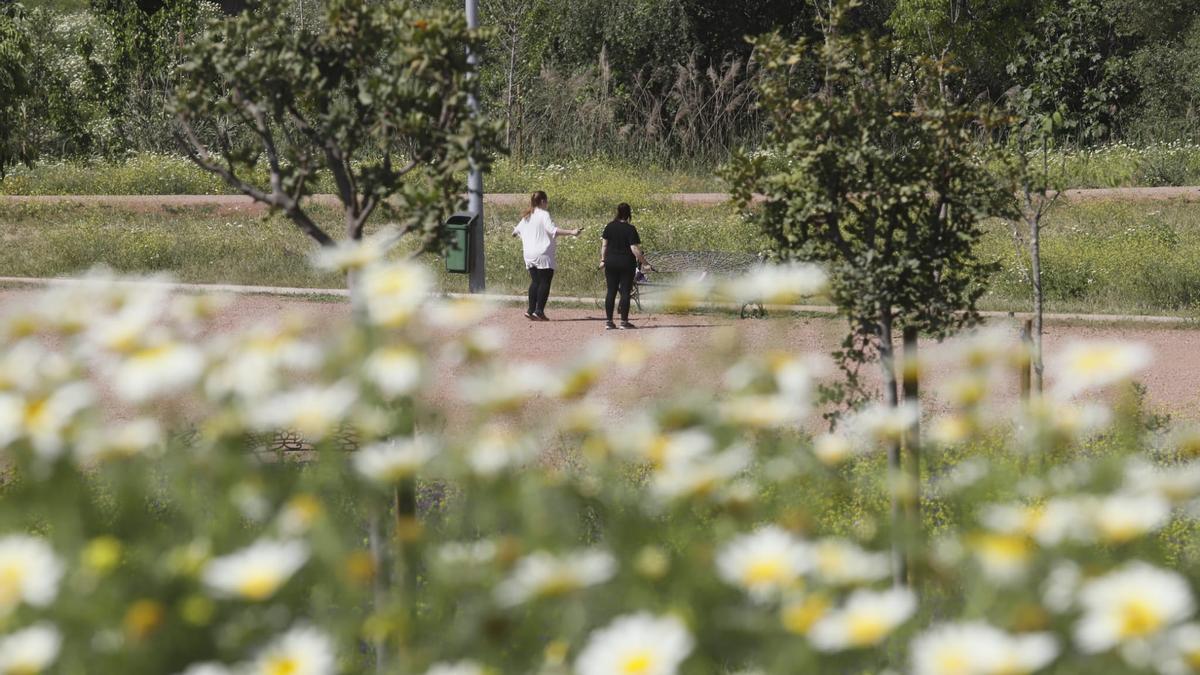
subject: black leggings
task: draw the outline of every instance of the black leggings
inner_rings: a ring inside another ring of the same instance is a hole
[[[550,288],[554,273],[554,269],[539,269],[535,267],[528,268],[531,280],[528,292],[528,313],[536,315],[544,315],[545,307],[549,298]]]
[[[622,321],[627,321],[630,307],[630,297],[635,274],[635,266],[610,266],[606,264],[605,273],[607,284],[607,290],[605,308],[608,321],[612,323],[615,299],[619,289],[620,297],[619,313]]]

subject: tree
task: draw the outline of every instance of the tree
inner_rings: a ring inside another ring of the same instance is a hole
[[[257,11],[214,22],[189,51],[190,60],[182,68],[186,80],[174,103],[180,144],[194,162],[248,196],[281,212],[323,247],[336,241],[307,211],[305,199],[322,173],[331,179],[343,209],[345,238],[361,240],[367,221],[377,209],[389,209],[402,234],[416,233],[422,251],[439,247],[447,208],[461,203],[461,178],[472,160],[485,166],[499,147],[499,126],[471,114],[467,97],[477,83],[467,60],[467,48],[480,49],[487,34],[468,29],[461,12],[414,8],[404,1],[332,0],[323,4],[323,20],[302,31],[287,19],[285,2],[270,0]],[[269,180],[256,182],[248,171],[264,156]],[[245,142],[231,130],[245,129]]]
[[[955,105],[940,86],[943,63],[918,59],[908,78],[900,78],[880,61],[889,48],[861,35],[838,34],[846,13],[844,5],[833,15],[827,37],[821,44],[791,44],[775,34],[754,42],[761,66],[760,98],[770,125],[764,153],[738,153],[724,172],[732,187],[735,201],[748,209],[758,193],[765,199],[752,218],[770,239],[774,254],[783,259],[821,262],[829,271],[832,298],[851,324],[842,351],[836,354],[856,389],[858,368],[877,354],[882,373],[884,399],[895,410],[900,404],[893,341],[900,330],[914,348],[917,331],[937,340],[978,320],[976,305],[992,267],[974,253],[983,218],[1005,212],[1011,198],[986,168],[976,136],[984,137],[994,117],[987,111]],[[893,507],[908,511],[907,527],[897,513],[896,527],[916,530],[918,506],[915,490],[919,476],[918,447],[909,442],[907,469],[913,498]],[[824,67],[824,82],[815,92],[793,70],[813,55]],[[889,464],[897,479],[902,472],[899,441],[889,452]],[[772,154],[789,159],[784,168],[763,158]],[[904,577],[902,558],[896,568],[899,579]]]
[[[26,66],[31,49],[28,37],[31,28],[25,20],[22,6],[17,3],[0,5],[0,179],[4,178],[7,168],[21,162],[28,163],[33,159],[34,149],[24,136],[25,123],[24,102],[34,93]]]

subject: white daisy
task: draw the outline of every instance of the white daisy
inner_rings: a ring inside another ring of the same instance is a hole
[[[808,639],[815,649],[824,652],[833,652],[856,648],[870,647],[878,644],[915,613],[917,606],[916,596],[911,590],[904,588],[895,588],[883,591],[872,591],[860,589],[853,592],[842,607],[828,613],[814,624],[808,634]]]
[[[506,606],[515,606],[535,598],[555,596],[606,582],[616,574],[617,566],[616,559],[608,552],[597,550],[583,550],[557,556],[545,551],[537,551],[520,559],[512,573],[495,588],[497,602]]]
[[[178,675],[233,675],[233,671],[228,667],[222,664],[215,662],[202,662],[190,665]]]
[[[125,422],[118,423],[104,429],[92,429],[81,437],[75,446],[75,458],[79,463],[84,464],[95,461],[134,456],[160,446],[164,440],[164,435],[161,427],[157,421],[151,418],[138,418]]]
[[[7,615],[22,603],[40,607],[48,606],[56,597],[60,581],[65,570],[64,565],[45,541],[40,538],[19,534],[0,537],[0,617]]]
[[[724,545],[716,557],[717,571],[722,580],[745,591],[755,600],[762,601],[771,599],[799,584],[802,576],[812,568],[814,562],[811,549],[807,544],[778,526],[768,525],[748,534],[739,535]]]
[[[374,324],[386,326],[400,326],[409,321],[417,312],[433,287],[429,272],[421,266],[406,262],[373,265],[365,269],[360,276],[358,291],[362,294],[367,317]]]
[[[983,622],[935,625],[917,637],[911,645],[912,675],[1006,675],[1032,673],[1047,666],[1058,655],[1058,646],[1054,638],[1046,634],[1010,635]]]
[[[1124,543],[1161,529],[1170,519],[1171,511],[1170,502],[1158,495],[1140,495],[1114,494],[1088,501],[1085,509],[1099,539],[1103,542],[1117,544]]]
[[[812,450],[814,455],[819,461],[828,466],[837,466],[858,455],[863,451],[876,449],[874,445],[857,444],[845,435],[833,433],[824,433],[814,438]]]
[[[764,265],[756,267],[749,273],[727,284],[726,292],[739,303],[754,302],[762,302],[770,304],[790,304],[819,295],[828,289],[828,278],[824,270],[815,265],[798,263],[785,263],[776,265]]]
[[[419,437],[408,439],[397,439],[369,445],[360,449],[353,454],[352,461],[357,472],[365,478],[376,483],[387,484],[394,483],[413,476],[428,461],[437,454],[432,442],[426,438]]]
[[[395,240],[397,234],[390,227],[358,240],[347,239],[339,241],[331,246],[323,246],[312,253],[311,258],[313,265],[321,269],[340,272],[363,269],[382,261],[387,250]]]
[[[651,489],[654,494],[665,499],[676,499],[708,494],[744,470],[751,460],[751,450],[745,446],[737,446],[718,453],[708,454],[688,460],[670,462],[655,472]]]
[[[1001,584],[1019,581],[1024,578],[1032,561],[1035,549],[1031,540],[1023,534],[1008,534],[984,533],[970,538],[969,545],[985,575],[991,580]]]
[[[575,663],[577,675],[674,675],[693,649],[694,640],[680,619],[669,616],[659,617],[643,612],[619,617],[607,626],[593,632]]]
[[[250,675],[333,675],[336,671],[336,654],[333,642],[326,634],[317,629],[309,627],[294,627],[263,649],[245,671]]]
[[[154,398],[175,393],[197,382],[205,369],[205,357],[199,349],[191,345],[169,341],[164,341],[145,346],[130,353],[117,364],[114,374],[113,385],[117,393],[127,401],[134,403],[144,403]]]
[[[1128,463],[1124,472],[1124,490],[1130,494],[1147,495],[1158,495],[1175,504],[1186,502],[1200,495],[1200,461],[1192,461],[1181,464],[1160,467],[1146,461],[1138,459]]]
[[[504,471],[519,466],[535,457],[538,449],[526,438],[519,435],[507,428],[499,425],[486,425],[467,448],[467,463],[474,474],[484,478],[494,478]]]
[[[815,542],[811,547],[815,575],[826,584],[836,586],[863,585],[886,578],[890,575],[890,560],[888,554],[869,552],[846,540],[834,538],[827,538]]]
[[[309,386],[277,394],[263,401],[251,409],[252,420],[257,428],[264,431],[286,430],[295,431],[309,441],[317,441],[330,434],[349,413],[357,398],[357,393],[354,387],[346,383],[340,383],[329,386]]]
[[[726,423],[737,426],[762,429],[773,429],[794,426],[803,422],[808,413],[807,402],[794,396],[770,394],[772,395],[741,395],[730,398],[719,405],[722,418]]]
[[[1170,631],[1167,637],[1165,648],[1156,655],[1156,666],[1159,672],[1165,675],[1190,675],[1200,671],[1200,624],[1194,623],[1187,623],[1179,626]]]
[[[1154,637],[1190,617],[1195,610],[1192,592],[1186,580],[1177,573],[1156,568],[1143,562],[1134,562],[1108,574],[1084,583],[1078,594],[1078,601],[1085,613],[1075,627],[1075,642],[1080,651],[1087,653],[1102,652],[1122,644]]]
[[[0,638],[0,674],[9,675],[33,675],[46,671],[57,658],[62,644],[62,637],[57,628],[48,623],[39,623]]]
[[[918,420],[920,411],[916,405],[908,403],[893,407],[883,403],[875,403],[855,412],[845,423],[847,431],[850,435],[857,435],[876,443],[887,443],[899,441],[907,430]]]
[[[95,401],[95,395],[91,386],[83,382],[71,382],[48,391],[24,394],[0,393],[0,449],[23,437],[31,443],[36,453],[42,457],[51,459],[59,456],[65,448],[71,431],[81,415],[86,412]]]
[[[982,513],[981,520],[985,527],[995,532],[1006,534],[1023,534],[1031,537],[1043,546],[1055,546],[1070,537],[1077,537],[1083,528],[1087,528],[1087,518],[1077,502],[1066,498],[1053,498],[1041,504],[996,504],[985,507]]]
[[[363,367],[363,371],[367,379],[377,387],[386,396],[390,398],[409,395],[416,391],[422,379],[422,356],[413,349],[405,346],[395,346],[377,349],[366,358]]]
[[[1058,354],[1047,360],[1055,391],[1063,395],[1069,396],[1088,390],[1103,388],[1119,382],[1126,381],[1148,366],[1152,360],[1152,352],[1146,345],[1111,341],[1080,342],[1070,343]]]
[[[248,600],[259,601],[269,598],[297,571],[304,565],[309,556],[308,546],[298,541],[275,541],[263,539],[256,542],[250,546],[234,553],[214,559],[207,564],[202,573],[202,581],[218,595],[229,597],[240,597]]]

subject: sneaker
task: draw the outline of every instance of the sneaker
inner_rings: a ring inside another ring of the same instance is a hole
[[[617,329],[617,327],[615,323],[611,321],[607,321],[605,326],[606,330],[613,330]]]
[[[542,321],[550,321],[550,319],[543,313],[541,314],[535,314],[534,316],[535,320]]]
[[[633,324],[627,321],[622,321],[618,327],[623,330],[628,329],[636,329],[637,327]]]

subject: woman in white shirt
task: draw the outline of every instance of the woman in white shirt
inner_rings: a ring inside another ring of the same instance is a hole
[[[513,230],[513,236],[521,237],[525,265],[529,271],[531,281],[528,292],[528,308],[525,316],[531,320],[548,321],[545,311],[555,267],[556,238],[560,236],[578,236],[584,228],[569,230],[556,228],[547,210],[548,198],[545,192],[538,191],[531,194],[530,205],[523,214],[521,220]]]

